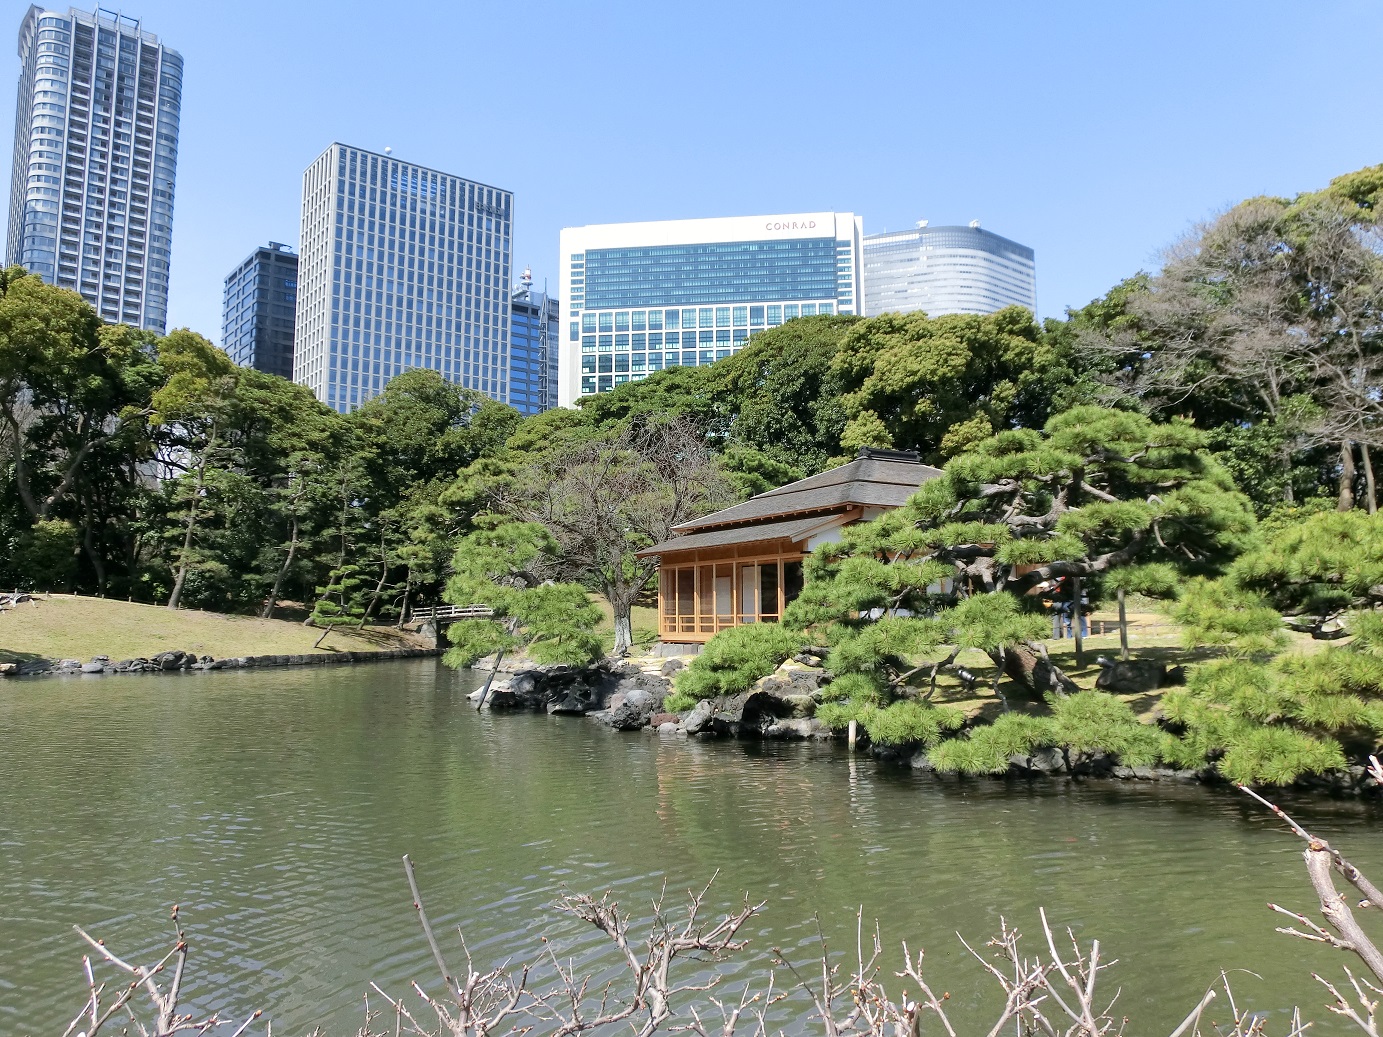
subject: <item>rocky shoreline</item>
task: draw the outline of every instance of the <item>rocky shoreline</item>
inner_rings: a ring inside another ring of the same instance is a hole
[[[112,661],[109,656],[99,655],[86,662],[74,659],[59,660],[34,660],[17,663],[0,663],[0,676],[16,677],[57,675],[61,676],[142,673],[165,673],[363,663],[438,656],[441,650],[424,648],[402,648],[373,651],[348,651],[328,653],[281,654],[219,658],[175,650],[162,652],[150,657]]]
[[[681,659],[608,660],[586,669],[563,666],[531,666],[516,660],[506,668],[507,678],[493,683],[484,707],[496,711],[526,711],[587,718],[614,731],[639,731],[667,738],[844,741],[844,736],[814,718],[822,686],[830,680],[817,657],[798,656],[742,694],[698,702],[693,709],[679,713],[666,712],[662,705],[672,689],[672,676],[685,665]],[[1045,747],[1027,756],[1011,756],[1007,772],[986,776],[998,780],[1101,779],[1140,782],[1166,782],[1228,785],[1212,767],[1189,769],[1123,766],[1113,754]],[[1381,787],[1362,765],[1342,771],[1299,779],[1293,787],[1300,791],[1337,796],[1379,796]],[[869,745],[866,741],[858,751],[881,762],[958,781],[979,779],[938,773],[919,747]],[[471,702],[479,701],[479,689],[470,695]]]

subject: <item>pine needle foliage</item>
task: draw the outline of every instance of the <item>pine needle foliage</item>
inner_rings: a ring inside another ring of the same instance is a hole
[[[692,708],[699,699],[735,694],[749,690],[757,680],[772,673],[785,661],[806,646],[802,633],[782,625],[767,623],[736,626],[723,630],[710,639],[688,668],[680,672],[675,679],[675,692],[665,703],[666,708],[676,711]]]
[[[446,632],[452,645],[442,657],[445,664],[459,669],[495,653],[523,651],[536,662],[587,665],[602,654],[602,641],[595,631],[604,616],[581,585],[555,582],[545,578],[559,547],[546,529],[535,523],[514,522],[491,516],[477,519],[477,528],[460,541],[452,560],[453,574],[445,585],[444,600],[456,605],[488,604],[494,617],[453,623]]]
[[[1139,414],[1082,406],[1052,418],[1043,429],[1006,430],[980,439],[946,464],[941,476],[925,482],[905,507],[846,529],[838,542],[822,546],[807,560],[807,585],[784,619],[832,648],[827,664],[839,683],[848,677],[858,705],[884,707],[934,686],[938,673],[957,670],[960,652],[979,649],[1037,699],[1050,690],[1075,691],[1075,685],[1050,664],[1037,644],[1051,627],[1037,593],[1059,577],[1080,576],[1096,581],[1126,569],[1137,571],[1129,586],[1167,592],[1190,573],[1219,571],[1254,535],[1252,509],[1206,449],[1203,435],[1185,423],[1158,424]]]
[[[1383,513],[1370,514],[1356,511],[1315,513],[1300,521],[1286,525],[1261,549],[1247,553],[1232,565],[1229,578],[1237,587],[1263,595],[1279,612],[1288,615],[1313,615],[1323,624],[1350,609],[1361,609],[1383,604]]]
[[[1105,692],[1083,691],[1072,695],[1051,698],[1052,715],[1043,717],[1011,713],[999,717],[994,723],[974,728],[967,736],[943,742],[930,752],[930,760],[939,771],[967,774],[1006,773],[1013,757],[1025,757],[1042,748],[1056,748],[1075,758],[1100,753],[1111,754],[1126,766],[1151,766],[1161,761],[1171,748],[1172,739],[1152,725],[1141,722],[1127,703]]]

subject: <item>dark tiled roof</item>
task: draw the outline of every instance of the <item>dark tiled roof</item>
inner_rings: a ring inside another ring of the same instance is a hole
[[[851,505],[901,507],[922,483],[942,474],[938,469],[913,461],[873,456],[862,456],[842,466],[758,495],[743,503],[676,527],[678,532],[691,532],[806,513],[838,510]]]
[[[782,521],[728,527],[693,533],[641,550],[636,553],[641,557],[681,551],[758,542],[769,542],[784,539],[795,541],[805,540],[819,530],[835,525],[839,518],[838,514],[826,513]]]

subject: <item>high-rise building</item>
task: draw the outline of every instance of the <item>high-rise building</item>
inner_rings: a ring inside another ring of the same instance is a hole
[[[288,379],[292,378],[295,310],[297,292],[298,258],[287,245],[271,241],[267,246],[258,248],[225,279],[222,347],[236,364]]]
[[[557,405],[559,322],[559,302],[544,291],[534,291],[531,270],[525,269],[511,299],[509,362],[509,404],[525,415],[538,414]]]
[[[949,314],[987,314],[1016,304],[1037,311],[1034,250],[981,228],[977,220],[968,226],[929,227],[923,220],[915,229],[871,235],[864,239],[865,312],[868,317],[890,312],[904,313],[922,311],[933,317]]]
[[[445,379],[507,402],[509,393],[508,363],[513,193],[398,160],[392,157],[333,142],[304,173],[293,377],[333,408],[347,412],[380,392],[391,376],[422,366],[439,371]]]
[[[583,394],[597,393],[669,366],[707,364],[732,355],[755,333],[799,316],[860,312],[862,221],[851,213],[818,213],[598,225],[563,229],[560,236],[561,294],[567,313],[560,354],[559,403],[569,406]]]
[[[20,68],[6,262],[21,265],[47,282],[80,292],[107,322],[122,322],[162,333],[166,330],[172,224],[183,67],[182,58],[132,18],[103,10],[58,12],[31,5],[19,31]]]

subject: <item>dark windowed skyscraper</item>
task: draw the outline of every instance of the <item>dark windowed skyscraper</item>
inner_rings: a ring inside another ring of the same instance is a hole
[[[557,405],[559,323],[559,302],[543,291],[533,291],[531,272],[526,268],[519,284],[511,298],[509,384],[509,403],[523,415],[534,415]]]
[[[225,279],[222,347],[235,363],[287,379],[292,377],[294,346],[294,326],[297,292],[298,258],[286,245],[271,241],[268,246],[259,248]]]
[[[125,323],[163,333],[166,329],[174,187],[180,115],[183,58],[141,28],[140,21],[104,10],[56,12],[31,5],[18,33],[20,65],[6,262],[21,265],[44,280],[79,292],[107,322]]]

